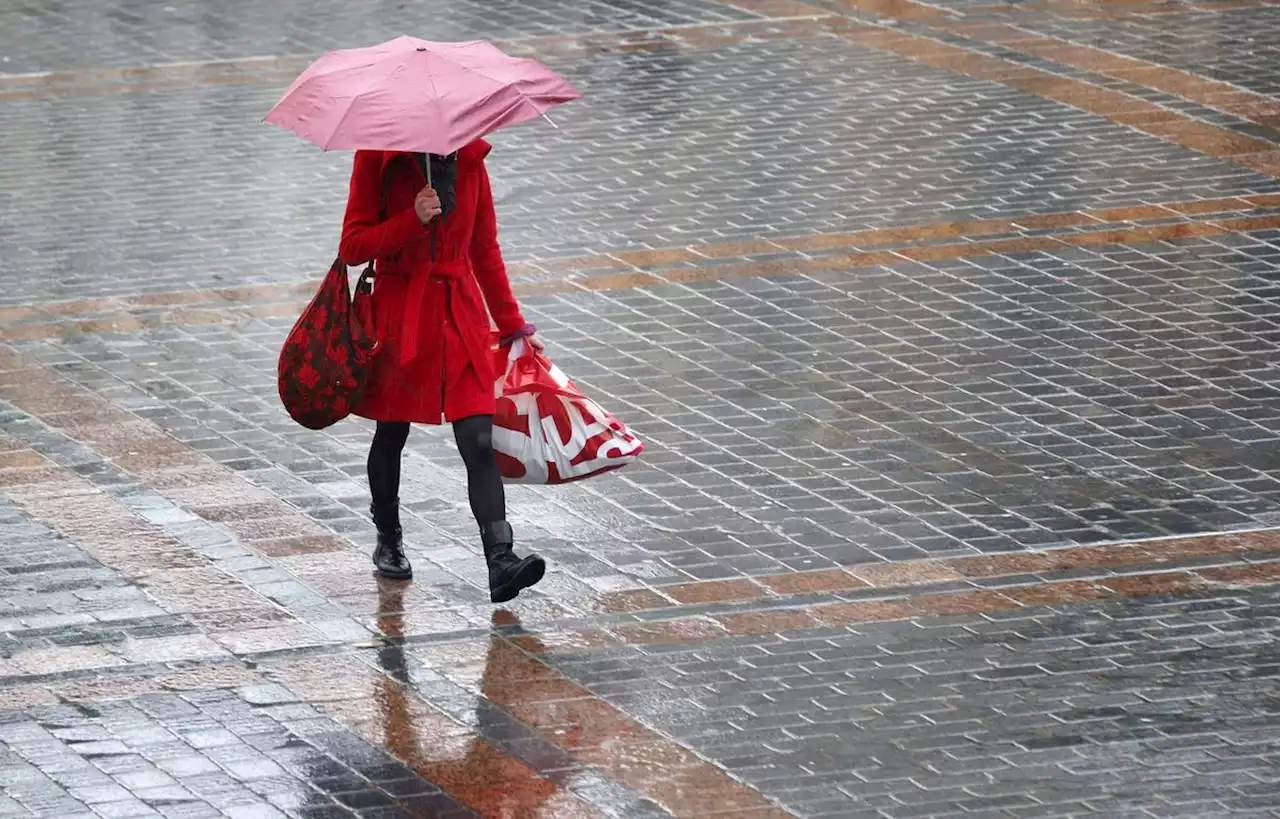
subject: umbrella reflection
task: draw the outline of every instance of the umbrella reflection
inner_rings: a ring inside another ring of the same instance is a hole
[[[488,701],[488,693],[503,685],[501,663],[493,660],[503,649],[503,638],[498,628],[519,624],[518,618],[505,612],[495,615],[475,712],[475,723],[469,736],[441,737],[435,714],[411,692],[412,683],[405,650],[404,595],[409,583],[379,579],[378,625],[384,643],[377,653],[378,664],[384,673],[376,679],[374,695],[382,725],[383,742],[389,751],[464,804],[483,815],[508,819],[558,819],[564,815],[569,794],[482,738],[510,734],[503,722],[510,719]]]

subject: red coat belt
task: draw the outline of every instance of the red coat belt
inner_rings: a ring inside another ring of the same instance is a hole
[[[455,303],[456,289],[453,285],[472,273],[466,260],[458,261],[433,263],[427,270],[418,270],[412,274],[407,293],[401,333],[400,366],[406,366],[418,357],[420,336],[426,306],[429,299],[434,309],[431,316],[433,328],[438,330],[446,314],[451,315],[461,324],[471,316],[459,316]],[[470,334],[465,327],[459,326],[459,332],[465,343],[470,341]],[[441,288],[445,290],[442,298],[432,296],[431,288]],[[473,356],[481,351],[470,350]]]

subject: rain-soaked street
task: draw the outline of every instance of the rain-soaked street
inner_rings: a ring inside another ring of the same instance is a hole
[[[1280,433],[1280,4],[1273,0],[204,0],[3,0],[0,28],[0,817],[230,819],[784,819],[1280,817]],[[584,92],[553,119],[495,133],[489,166],[513,287],[555,362],[647,442],[639,464],[573,486],[513,487],[508,500],[520,545],[549,559],[547,580],[505,607],[491,605],[461,464],[448,428],[415,428],[404,463],[404,529],[417,577],[409,584],[375,579],[365,464],[372,424],[354,419],[315,433],[291,421],[276,396],[276,354],[337,250],[352,156],[323,152],[261,119],[296,75],[325,50],[376,43],[403,33],[439,40],[484,39],[545,62]]]

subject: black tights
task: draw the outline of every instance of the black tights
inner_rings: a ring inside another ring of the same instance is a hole
[[[505,493],[492,446],[492,415],[476,415],[453,423],[455,439],[467,470],[469,499],[473,514],[480,526],[506,519]],[[379,519],[380,529],[384,524],[392,528],[399,525],[398,516],[393,520],[388,519],[398,502],[402,453],[409,434],[410,424],[406,422],[378,422],[368,458],[368,474],[375,514]]]

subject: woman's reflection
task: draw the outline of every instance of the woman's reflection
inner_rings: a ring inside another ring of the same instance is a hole
[[[405,653],[404,596],[408,583],[378,579],[379,605],[377,621],[383,644],[376,654],[383,673],[376,680],[375,698],[382,721],[386,749],[467,806],[485,815],[507,819],[559,819],[570,814],[573,800],[553,782],[539,775],[480,737],[509,735],[508,719],[489,699],[489,693],[505,685],[504,697],[511,698],[509,682],[501,679],[501,662],[494,660],[504,649],[501,627],[520,625],[517,617],[504,611],[495,614],[475,713],[476,723],[463,748],[437,736],[428,736],[430,747],[423,747],[416,715],[424,713],[425,705],[410,692],[411,680]]]
[[[415,764],[419,758],[417,737],[414,732],[407,689],[409,678],[404,651],[404,612],[403,597],[409,583],[378,579],[378,628],[382,638],[382,646],[377,653],[378,663],[385,673],[376,679],[375,697],[382,715],[386,746],[396,757]]]

